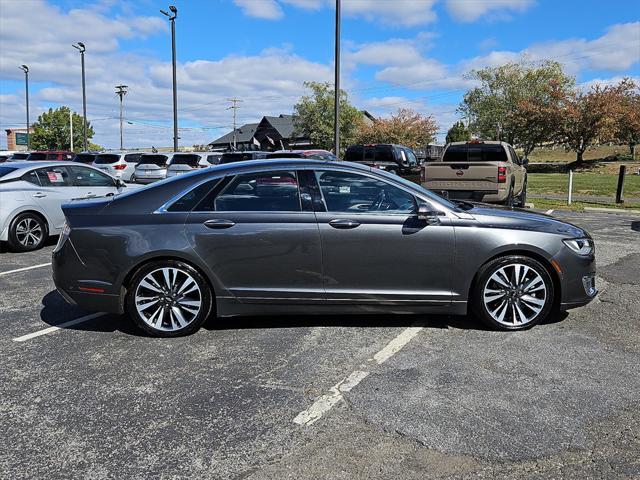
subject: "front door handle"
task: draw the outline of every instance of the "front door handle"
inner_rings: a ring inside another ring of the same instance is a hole
[[[35,198],[43,198],[47,196],[46,194],[39,192],[38,192],[32,196]]]
[[[232,220],[220,219],[212,219],[204,222],[204,224],[207,228],[214,229],[224,229],[229,228],[235,225],[235,222],[231,221]]]
[[[329,225],[337,229],[352,229],[357,227],[361,224],[360,223],[354,220],[348,219],[334,219],[329,222]]]

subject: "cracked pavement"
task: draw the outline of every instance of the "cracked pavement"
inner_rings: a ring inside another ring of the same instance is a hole
[[[624,214],[554,212],[556,216],[585,227],[596,238],[599,296],[593,303],[525,332],[495,332],[484,329],[471,317],[372,316],[368,317],[274,317],[213,320],[194,336],[168,340],[142,337],[125,318],[108,315],[19,344],[11,339],[87,314],[66,305],[53,288],[49,267],[0,276],[0,324],[4,327],[0,342],[0,478],[23,479],[113,478],[320,479],[541,478],[586,479],[639,478],[640,466],[640,217]],[[370,374],[316,423],[301,428],[291,420],[416,321],[424,322],[425,328],[383,365],[370,365]],[[48,262],[52,245],[31,254],[0,253],[0,272]]]

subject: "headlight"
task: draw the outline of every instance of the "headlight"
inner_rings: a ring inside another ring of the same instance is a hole
[[[579,238],[575,239],[569,239],[563,240],[564,244],[572,250],[578,254],[584,256],[591,255],[594,251],[594,243],[592,239],[588,238]]]
[[[64,225],[60,234],[57,245],[56,246],[53,251],[53,253],[56,253],[61,250],[64,244],[68,238],[71,230],[69,224],[65,221]]]

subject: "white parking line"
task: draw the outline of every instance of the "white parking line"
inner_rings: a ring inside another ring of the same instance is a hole
[[[0,276],[26,271],[38,268],[46,267],[51,265],[51,262],[47,263],[17,269],[3,272],[0,272]]]
[[[351,374],[329,389],[329,393],[323,395],[317,398],[313,404],[307,409],[299,413],[292,421],[299,425],[309,426],[317,421],[335,405],[343,399],[342,392],[349,392],[371,373],[363,370],[355,370]],[[372,360],[378,364],[382,364],[398,352],[418,334],[425,327],[418,326],[407,328],[392,340],[382,349],[373,356]]]
[[[92,314],[72,320],[62,323],[56,326],[49,327],[35,332],[18,337],[13,339],[13,341],[18,342],[22,342],[44,335],[57,331],[61,329],[91,320],[107,314],[103,312]]]

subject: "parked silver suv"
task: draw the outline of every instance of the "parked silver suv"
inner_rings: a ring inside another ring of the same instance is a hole
[[[111,152],[96,155],[93,166],[109,174],[126,182],[130,182],[134,173],[135,168],[139,161],[142,153]]]
[[[173,153],[164,154],[156,153],[145,153],[142,154],[133,174],[132,181],[139,183],[146,184],[165,179],[167,174],[168,165]]]
[[[207,168],[218,164],[220,160],[221,154],[209,153],[177,153],[173,155],[167,170],[167,177],[171,177],[198,169],[203,168]]]

